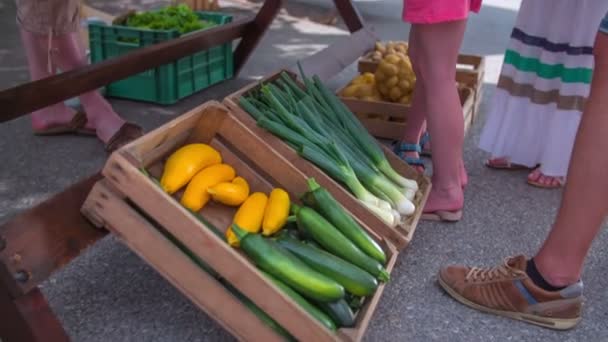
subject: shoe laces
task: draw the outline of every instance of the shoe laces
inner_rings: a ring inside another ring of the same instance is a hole
[[[465,278],[466,281],[487,281],[498,280],[506,278],[513,278],[525,275],[524,271],[516,269],[510,266],[511,257],[504,260],[503,264],[490,268],[486,268],[472,267],[467,274]]]

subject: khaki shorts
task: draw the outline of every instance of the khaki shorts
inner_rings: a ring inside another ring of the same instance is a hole
[[[79,28],[80,6],[80,0],[16,0],[17,8],[17,23],[23,29],[33,33],[59,35],[67,33],[77,32]]]

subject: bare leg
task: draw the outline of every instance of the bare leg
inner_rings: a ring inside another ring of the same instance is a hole
[[[21,39],[26,53],[31,80],[33,81],[45,78],[50,76],[48,68],[48,42],[46,36],[33,33],[21,29]],[[49,106],[31,113],[32,127],[35,130],[41,130],[54,125],[68,123],[75,116],[75,111],[68,107],[62,102]]]
[[[99,139],[106,142],[115,134],[125,121],[113,110],[111,106],[101,95],[97,90],[80,95],[81,102],[86,112],[89,123],[95,127]],[[86,59],[78,33],[70,33],[53,38],[53,45],[58,51],[55,58],[56,62],[61,69],[66,71],[86,65]]]
[[[415,46],[411,47],[411,52],[417,76],[417,82],[422,82],[423,86],[428,130],[433,140],[433,187],[425,208],[425,212],[432,212],[440,210],[450,211],[462,209],[464,202],[461,177],[462,161],[462,149],[464,137],[464,119],[457,90],[454,84],[458,52],[463,39],[466,20],[428,25],[414,25],[417,40]]]
[[[426,117],[424,83],[418,79],[414,86],[411,106],[408,115],[406,128],[402,137],[402,142],[410,144],[419,144],[420,139],[423,128],[426,129]],[[410,51],[416,48],[418,40],[415,27],[411,28],[409,41]],[[403,152],[408,157],[415,158],[419,158],[419,153],[414,151],[412,152]],[[422,172],[425,170],[421,167],[417,167],[418,172]],[[417,65],[413,65],[414,70]]]
[[[604,175],[608,169],[608,141],[605,136],[608,131],[608,53],[608,35],[599,32],[594,47],[595,66],[589,99],[584,110],[575,142],[562,203],[555,223],[549,235],[534,260],[543,277],[554,286],[564,286],[576,282],[580,277],[584,260],[593,240],[597,234],[605,217],[608,213],[608,178]]]

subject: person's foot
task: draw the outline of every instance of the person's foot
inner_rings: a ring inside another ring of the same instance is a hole
[[[393,145],[393,149],[394,153],[412,167],[419,173],[424,173],[425,169],[424,164],[420,156],[420,145],[416,143],[408,143],[401,141],[396,141]]]
[[[74,118],[77,112],[73,109],[61,103],[60,103],[32,113],[31,116],[31,126],[34,132],[42,132],[54,127],[64,125],[70,124]],[[95,127],[93,123],[87,121],[83,129],[94,131]]]
[[[563,186],[565,180],[564,177],[557,177],[544,175],[540,170],[540,166],[531,172],[528,176],[528,183],[533,186],[550,189],[555,188],[559,188]]]
[[[425,220],[440,221],[455,222],[460,220],[462,216],[462,209],[464,205],[464,196],[462,186],[455,186],[453,187],[444,189],[437,187],[432,187],[430,193],[423,211],[422,219]]]
[[[81,100],[86,111],[88,120],[95,128],[99,139],[106,145],[125,123],[125,120],[116,113],[110,104],[97,93],[89,93],[82,96]]]
[[[438,281],[440,285],[448,294],[461,303],[477,310],[502,316],[553,329],[565,330],[573,327],[581,321],[582,298],[583,282],[578,282],[558,291],[547,291],[538,286],[533,282],[525,271],[527,262],[525,256],[521,255],[506,260],[503,264],[493,268],[483,268],[460,266],[449,266],[441,269],[438,276]]]

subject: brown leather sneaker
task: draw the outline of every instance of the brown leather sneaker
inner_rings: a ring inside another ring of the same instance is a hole
[[[506,259],[504,264],[493,268],[483,269],[474,267],[456,266],[448,266],[439,271],[438,282],[448,294],[463,304],[478,310],[519,320],[553,329],[564,330],[572,328],[581,320],[582,297],[583,285],[580,281],[560,291],[547,291],[535,285],[525,272],[527,259],[521,255]]]

